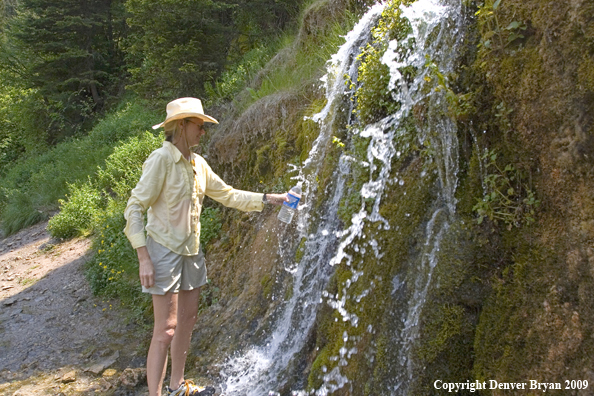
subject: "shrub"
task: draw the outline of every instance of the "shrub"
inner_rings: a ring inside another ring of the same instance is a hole
[[[41,155],[23,159],[12,166],[5,175],[0,176],[0,219],[5,234],[11,234],[23,228],[48,217],[49,213],[59,208],[59,200],[64,198],[71,186],[81,183],[96,172],[98,166],[102,166],[106,158],[112,153],[114,145],[122,139],[141,135],[150,124],[157,121],[155,115],[139,102],[131,102],[123,105],[100,121],[86,137],[75,137],[61,143]]]
[[[114,148],[113,152],[106,161],[104,166],[97,171],[97,183],[99,188],[109,194],[118,199],[128,199],[130,192],[138,182],[142,173],[142,165],[150,153],[161,146],[164,138],[162,134],[156,136],[147,131],[142,135],[133,137],[127,141]]]
[[[90,181],[81,185],[69,185],[70,197],[66,200],[59,200],[61,207],[60,212],[49,220],[48,230],[52,236],[60,238],[69,238],[90,233],[94,227],[102,201],[101,193],[93,187]]]
[[[123,214],[126,202],[122,200],[118,201],[110,199],[106,209],[99,214],[96,235],[93,241],[92,249],[96,253],[86,266],[86,275],[94,294],[120,298],[123,305],[129,306],[135,313],[136,319],[140,319],[145,311],[150,308],[150,298],[142,295],[138,275],[138,265],[137,256],[122,230],[125,226],[125,220]]]

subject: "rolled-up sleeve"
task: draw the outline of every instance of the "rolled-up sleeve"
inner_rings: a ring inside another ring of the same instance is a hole
[[[212,170],[207,164],[205,164],[206,178],[206,186],[205,195],[228,207],[234,208],[245,212],[252,211],[261,211],[263,208],[263,201],[262,203],[263,194],[234,189],[228,185],[216,174]]]
[[[124,231],[134,249],[141,247],[146,245],[144,218],[143,214],[158,198],[163,187],[167,164],[162,156],[154,152],[143,164],[143,173],[137,185],[132,191],[125,210],[124,215],[127,222]]]

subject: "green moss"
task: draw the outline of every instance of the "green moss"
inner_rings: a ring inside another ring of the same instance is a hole
[[[440,306],[431,306],[435,311],[432,315],[427,317],[427,325],[423,327],[424,331],[424,335],[427,339],[427,342],[423,343],[418,352],[420,358],[428,362],[434,362],[438,355],[445,350],[448,342],[452,338],[460,335],[464,326],[468,325],[464,319],[464,311],[462,307],[457,305],[442,305]]]
[[[410,4],[412,1],[402,1],[398,0],[391,3],[383,12],[377,27],[372,32],[374,40],[364,48],[359,57],[360,63],[358,81],[352,83],[357,87],[355,98],[357,103],[356,112],[362,123],[367,124],[377,121],[394,112],[399,108],[400,104],[392,99],[392,93],[388,89],[388,84],[390,80],[389,69],[381,60],[387,48],[388,40],[399,40],[399,47],[396,52],[402,56],[410,50],[410,43],[404,41],[411,28],[408,20],[400,17],[401,11],[399,7],[403,4]],[[410,79],[416,72],[409,68],[402,70],[403,76]]]
[[[544,257],[536,252],[530,251],[521,256],[518,256],[513,264],[505,268],[500,278],[494,280],[494,292],[482,312],[475,340],[475,346],[476,356],[474,370],[477,379],[482,380],[496,376],[504,380],[520,380],[529,367],[533,365],[543,358],[543,340],[539,340],[533,332],[533,337],[525,338],[532,333],[529,329],[531,320],[543,307],[536,301],[542,301],[544,296],[550,288],[545,285],[534,270],[533,262],[537,262],[542,266]]]
[[[347,321],[335,311],[331,319],[326,321],[323,328],[317,330],[325,336],[319,337],[317,346],[324,350],[324,354],[317,355],[315,367],[325,366],[328,372],[338,365],[337,357],[341,347],[354,348],[362,352],[352,355],[348,360],[348,365],[340,367],[341,372],[349,378],[353,379],[353,394],[374,394],[381,384],[386,384],[392,376],[392,360],[397,352],[381,345],[381,335],[394,330],[387,330],[394,325],[393,318],[389,313],[393,307],[386,301],[392,301],[393,279],[397,274],[405,272],[408,264],[416,256],[415,249],[410,250],[411,240],[422,234],[422,225],[427,219],[430,202],[434,198],[431,187],[435,179],[429,176],[419,177],[425,166],[420,158],[396,158],[394,168],[399,170],[399,176],[404,182],[404,187],[397,184],[391,185],[385,195],[384,204],[381,209],[381,215],[389,219],[394,228],[388,231],[378,229],[376,224],[367,224],[364,229],[365,239],[378,241],[382,250],[382,258],[378,259],[369,251],[364,256],[361,252],[361,246],[367,245],[363,239],[354,241],[352,245],[360,245],[359,249],[348,248],[348,253],[354,256],[351,264],[341,263],[333,278],[337,289],[337,300],[345,299],[345,310],[357,316],[357,325],[353,326],[352,321]],[[321,374],[310,376],[310,386],[317,385]],[[345,342],[342,336],[346,332],[350,338]],[[353,282],[355,271],[359,277]]]
[[[263,297],[267,300],[272,296],[272,290],[274,285],[274,281],[273,277],[269,274],[266,274],[261,278],[260,283],[262,287],[262,293]]]
[[[298,263],[300,262],[305,252],[305,245],[307,241],[307,238],[303,237],[300,242],[295,254],[295,262]]]

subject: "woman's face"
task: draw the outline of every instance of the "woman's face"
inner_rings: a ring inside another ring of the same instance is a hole
[[[205,134],[204,126],[204,121],[196,117],[194,117],[187,120],[185,124],[185,131],[186,135],[187,143],[189,147],[197,146],[200,142],[200,138]]]

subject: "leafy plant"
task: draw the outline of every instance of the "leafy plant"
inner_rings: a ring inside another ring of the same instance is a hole
[[[435,79],[437,83],[435,90],[437,92],[444,91],[446,100],[448,104],[449,115],[455,119],[460,119],[466,117],[467,115],[475,110],[472,101],[474,92],[462,93],[455,93],[453,89],[450,86],[449,81],[452,78],[443,74],[435,62],[427,54],[425,67],[429,68],[429,74],[424,78],[428,83]]]
[[[503,50],[511,43],[520,38],[524,38],[522,32],[527,29],[527,25],[518,21],[513,21],[506,27],[502,28],[499,21],[498,12],[502,0],[485,0],[476,13],[479,18],[479,26],[481,30],[481,40],[480,47],[485,51],[490,52],[494,50]]]
[[[87,136],[69,139],[38,155],[31,155],[12,164],[4,176],[0,171],[0,220],[5,234],[11,234],[27,226],[49,217],[49,213],[59,208],[59,199],[66,201],[65,195],[73,192],[74,185],[80,186],[97,172],[98,167],[102,166],[113,151],[118,142],[143,134],[147,127],[158,120],[156,116],[145,107],[139,100],[124,103],[101,120]],[[153,139],[162,140],[147,132]],[[131,178],[130,174],[124,176]],[[142,165],[142,160],[138,166]]]
[[[219,235],[222,225],[222,218],[221,213],[219,208],[205,207],[202,211],[200,218],[201,228],[200,238],[200,242],[203,247],[208,247],[208,243]]]
[[[91,232],[94,226],[102,200],[101,195],[98,190],[93,187],[90,182],[79,185],[69,185],[70,196],[67,201],[60,199],[61,210],[58,214],[51,218],[48,224],[48,230],[52,236],[60,238],[69,238]]]
[[[498,154],[493,150],[486,150],[481,159],[486,162],[485,168],[487,173],[483,180],[485,191],[483,197],[478,199],[472,210],[479,215],[477,221],[480,225],[486,217],[494,222],[503,221],[509,228],[532,224],[535,220],[535,213],[540,204],[534,193],[526,183],[524,175],[511,163],[502,168],[497,163]]]
[[[107,209],[101,212],[99,216],[96,234],[93,243],[92,248],[96,253],[86,266],[86,276],[94,294],[120,298],[123,304],[128,306],[136,311],[137,320],[150,308],[150,299],[141,293],[140,284],[138,280],[138,263],[136,253],[122,231],[125,226],[125,221],[123,214],[126,202],[110,200]]]

